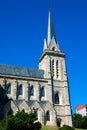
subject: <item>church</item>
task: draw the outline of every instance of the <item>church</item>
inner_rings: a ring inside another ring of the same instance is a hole
[[[59,47],[55,34],[50,10],[49,9],[48,16],[48,20],[47,35],[44,41],[44,46],[42,54],[40,57],[39,62],[39,68],[37,69],[24,68],[20,67],[4,65],[0,65],[0,115],[2,115],[4,119],[5,118],[9,115],[11,114],[15,114],[19,111],[23,111],[28,113],[32,112],[36,114],[38,122],[39,121],[40,121],[42,125],[53,126],[60,126],[67,125],[72,126],[72,113],[70,101],[69,87],[68,84],[68,78],[66,70],[65,53],[62,52]]]

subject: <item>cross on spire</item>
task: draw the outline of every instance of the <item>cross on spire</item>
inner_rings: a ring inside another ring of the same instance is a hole
[[[48,8],[49,6],[49,11],[51,7],[50,3],[49,2]]]

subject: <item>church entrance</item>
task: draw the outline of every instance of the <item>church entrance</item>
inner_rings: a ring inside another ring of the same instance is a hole
[[[57,118],[57,126],[60,127],[61,125],[61,119],[59,118]]]

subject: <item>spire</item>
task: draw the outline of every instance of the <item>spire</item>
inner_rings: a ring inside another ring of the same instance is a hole
[[[48,48],[53,37],[54,37],[56,41],[54,30],[54,29],[53,25],[50,11],[50,7],[49,7],[48,20],[48,24],[47,37],[47,42]]]
[[[47,47],[46,39],[44,39],[44,47],[43,51],[48,48]]]

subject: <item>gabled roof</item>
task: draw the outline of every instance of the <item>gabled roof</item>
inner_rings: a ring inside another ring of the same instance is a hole
[[[44,108],[46,104],[48,101],[40,101],[39,103],[42,108]]]
[[[16,100],[10,99],[18,106],[24,101],[22,100]]]

